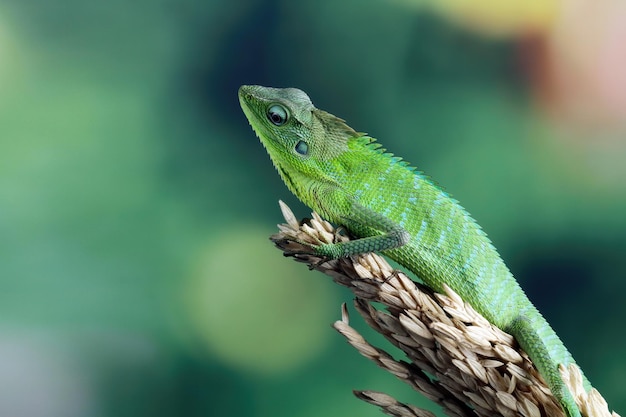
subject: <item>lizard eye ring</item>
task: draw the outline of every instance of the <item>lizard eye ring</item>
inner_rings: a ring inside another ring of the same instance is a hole
[[[267,113],[267,117],[270,122],[277,126],[283,125],[287,122],[288,118],[288,113],[285,107],[279,104],[273,104],[268,108]]]

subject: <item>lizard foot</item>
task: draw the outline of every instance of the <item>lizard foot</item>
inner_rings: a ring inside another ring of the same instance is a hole
[[[283,256],[287,257],[291,257],[300,262],[308,263],[309,270],[315,269],[330,260],[330,258],[318,252],[320,245],[316,245],[296,239],[282,238],[277,239],[272,239],[275,245],[283,251]]]

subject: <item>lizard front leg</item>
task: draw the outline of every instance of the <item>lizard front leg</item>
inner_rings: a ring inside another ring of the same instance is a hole
[[[352,202],[350,214],[342,217],[342,225],[348,229],[353,231],[361,228],[375,231],[380,234],[359,238],[345,242],[341,242],[329,244],[322,244],[314,248],[316,255],[320,255],[329,260],[343,258],[353,255],[382,251],[397,248],[403,246],[410,240],[410,236],[409,232],[385,216],[370,209],[356,202]]]

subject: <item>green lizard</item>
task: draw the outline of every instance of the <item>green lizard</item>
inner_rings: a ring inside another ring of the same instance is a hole
[[[374,139],[349,127],[342,119],[314,107],[310,99],[303,91],[293,88],[281,89],[257,86],[242,86],[239,90],[239,98],[242,109],[288,188],[303,202],[328,220],[344,227],[358,239],[342,243],[322,244],[311,248],[311,252],[326,259],[335,259],[375,251],[380,251],[410,270],[436,291],[442,292],[444,282],[493,324],[514,336],[531,358],[553,393],[569,416],[582,416],[573,397],[560,377],[558,366],[574,363],[572,356],[548,323],[529,300],[481,228],[457,201],[419,172],[397,157],[385,152]],[[585,386],[590,390],[590,383],[585,379]]]

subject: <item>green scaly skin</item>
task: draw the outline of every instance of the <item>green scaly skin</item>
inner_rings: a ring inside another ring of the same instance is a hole
[[[330,260],[378,250],[410,270],[436,291],[442,292],[444,282],[493,324],[514,336],[531,358],[568,415],[577,417],[581,415],[572,396],[560,377],[558,366],[574,363],[573,358],[551,327],[529,300],[483,231],[466,211],[444,191],[401,159],[387,153],[370,137],[347,126],[342,119],[314,107],[308,96],[302,91],[294,88],[280,89],[257,86],[241,86],[238,92],[242,109],[288,188],[304,203],[333,223],[343,226],[358,239],[343,243],[325,244],[312,248],[312,252]]]

